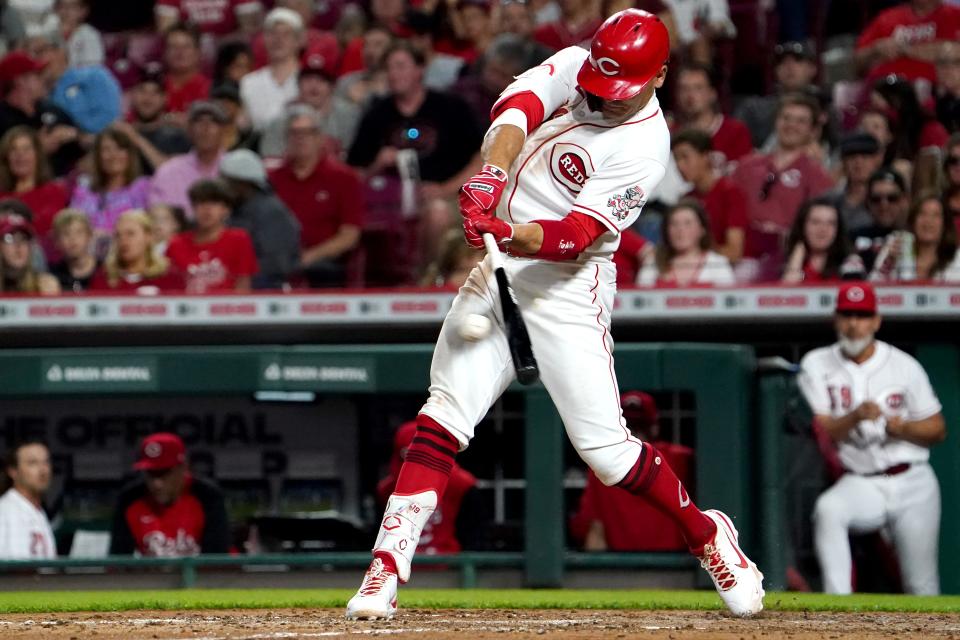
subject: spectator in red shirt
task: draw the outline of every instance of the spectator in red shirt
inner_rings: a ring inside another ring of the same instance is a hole
[[[787,240],[788,259],[783,273],[782,282],[791,284],[824,282],[838,280],[843,276],[856,276],[862,279],[864,272],[862,261],[852,250],[842,218],[833,199],[829,197],[820,197],[805,202],[799,210]]]
[[[776,122],[777,147],[769,154],[756,154],[742,160],[730,179],[746,193],[748,226],[745,244],[745,259],[738,265],[739,279],[743,281],[778,279],[784,261],[783,252],[784,242],[802,203],[829,190],[832,185],[832,179],[819,162],[810,156],[810,151],[814,144],[820,110],[817,99],[805,94],[793,94],[783,97]]]
[[[711,160],[712,142],[710,136],[704,131],[692,129],[675,134],[672,139],[672,148],[675,161],[682,177],[694,187],[685,197],[692,197],[701,202],[709,218],[714,250],[727,258],[734,265],[743,257],[746,223],[746,196],[730,178],[719,175]]]
[[[269,180],[278,196],[299,220],[301,227],[300,239],[302,250],[301,267],[311,287],[345,286],[346,278],[346,261],[359,243],[363,222],[363,193],[359,179],[354,170],[338,161],[326,151],[327,145],[322,128],[323,122],[321,117],[311,106],[296,104],[287,109],[287,155],[283,165],[269,174]]]
[[[186,112],[192,102],[206,99],[210,91],[211,81],[201,70],[201,58],[200,35],[195,27],[183,23],[179,23],[169,27],[164,36],[165,87],[167,95],[167,108],[169,112],[181,114]]]
[[[89,290],[100,291],[116,291],[133,292],[144,295],[150,295],[165,291],[179,291],[184,289],[184,281],[182,275],[171,267],[169,260],[155,253],[152,220],[147,213],[141,210],[131,210],[121,215],[117,221],[114,232],[114,238],[103,264],[92,280]]]
[[[61,183],[52,179],[52,173],[37,133],[34,129],[26,126],[17,126],[6,132],[0,140],[0,198],[13,197],[23,202],[33,212],[33,227],[39,237],[41,246],[47,254],[53,255],[53,245],[50,232],[54,215],[68,204],[69,193]]]
[[[631,285],[636,283],[639,271],[647,257],[653,250],[653,245],[647,241],[644,237],[630,229],[626,229],[620,233],[620,243],[612,258],[616,269],[616,282],[618,286]]]
[[[252,33],[256,30],[264,5],[258,0],[157,0],[154,11],[156,32],[163,33],[178,21],[188,22],[197,26],[202,32],[218,36],[228,35],[238,30],[244,33]]]
[[[711,72],[709,68],[701,65],[685,65],[676,74],[676,96],[673,129],[698,129],[710,134],[712,141],[714,165],[722,176],[728,174],[740,159],[754,151],[749,131],[743,123],[720,112],[718,106],[718,94],[711,80]]]
[[[538,42],[555,50],[560,50],[569,46],[584,45],[589,46],[589,42],[603,21],[598,3],[584,0],[559,0],[558,4],[560,8],[560,20],[542,25],[534,31],[533,38]]]
[[[184,443],[177,434],[161,432],[145,437],[141,443],[134,469],[143,473],[141,478],[122,490],[114,511],[110,547],[110,555],[128,555],[136,553],[148,557],[177,557],[229,552],[230,530],[224,497],[219,489],[209,481],[192,476],[188,468]]]
[[[464,548],[475,548],[482,528],[475,477],[453,461],[448,485],[441,502],[423,528],[417,548],[418,552],[427,554],[458,553]],[[381,507],[385,506],[397,483],[402,465],[417,430],[416,421],[410,421],[399,426],[395,435],[393,451],[389,465],[389,473],[377,484],[377,497]]]
[[[252,277],[258,270],[256,257],[252,241],[246,230],[227,227],[226,222],[230,215],[233,197],[226,185],[221,180],[200,180],[190,187],[188,194],[195,213],[194,229],[175,235],[170,241],[165,253],[172,264],[186,278],[186,291],[190,293],[202,293],[224,291],[246,293],[251,290]]]
[[[642,496],[634,495],[615,486],[605,486],[592,471],[588,471],[586,487],[581,497],[578,511],[570,520],[570,536],[587,551],[679,551],[688,548],[685,541],[676,525]],[[643,391],[629,391],[620,396],[624,419],[633,436],[654,446],[677,475],[685,487],[692,487],[694,454],[691,448],[661,439],[657,407],[653,398]],[[679,500],[688,498],[681,492]]]
[[[858,39],[854,59],[861,73],[867,75],[868,80],[890,74],[902,76],[910,80],[925,79],[932,83],[936,80],[934,63],[940,43],[960,40],[960,7],[944,3],[940,0],[911,0],[882,12],[867,26]]]

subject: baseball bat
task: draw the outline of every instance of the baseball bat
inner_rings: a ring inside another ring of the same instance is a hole
[[[504,269],[502,255],[492,234],[484,233],[483,240],[494,271],[498,286],[501,306],[508,343],[517,378],[521,385],[533,385],[539,378],[539,369],[532,348],[528,332],[511,285]]]

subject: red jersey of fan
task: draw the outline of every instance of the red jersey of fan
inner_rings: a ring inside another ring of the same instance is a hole
[[[603,524],[607,548],[611,551],[664,551],[687,550],[687,545],[679,529],[673,521],[642,496],[632,494],[618,487],[605,485],[589,470],[587,480],[587,485],[582,495],[578,512],[571,518],[570,525],[572,537],[582,543],[594,520]],[[666,442],[652,442],[685,487],[689,487],[693,462],[693,450],[687,447]]]
[[[225,228],[216,240],[205,243],[197,243],[192,232],[185,232],[178,234],[172,238],[166,252],[173,265],[185,275],[187,292],[202,293],[216,291],[230,291],[235,289],[237,278],[256,274],[258,267],[254,246],[247,231],[237,228]]]
[[[742,190],[727,177],[722,177],[714,183],[713,187],[705,195],[694,190],[685,195],[701,202],[707,214],[715,246],[720,246],[726,243],[727,230],[732,229],[739,229],[745,231],[747,224],[747,206],[746,197]]]
[[[470,473],[454,463],[447,486],[440,503],[423,528],[417,549],[419,553],[433,554],[456,553],[462,549],[456,534],[456,522],[464,496],[476,483],[476,478]],[[380,481],[377,486],[377,494],[381,504],[385,505],[395,486],[399,475],[399,466],[391,463],[392,473]]]
[[[269,180],[276,194],[296,216],[301,225],[301,247],[306,248],[315,246],[329,239],[344,225],[362,226],[364,217],[364,206],[363,193],[359,179],[354,169],[328,156],[319,161],[312,173],[302,179],[297,176],[288,163],[270,172]]]
[[[182,84],[176,86],[169,76],[165,77],[164,82],[167,95],[167,111],[178,113],[186,112],[189,108],[190,104],[196,101],[208,99],[212,81],[204,75],[198,72]]]
[[[157,0],[155,11],[159,13],[169,12],[171,14],[176,11],[177,18],[195,24],[202,32],[220,35],[227,35],[237,30],[238,25],[236,17],[239,12],[262,10],[263,4],[258,0]]]
[[[172,292],[183,291],[185,287],[185,281],[182,274],[175,269],[170,269],[164,274],[150,278],[143,277],[136,274],[122,275],[112,287],[105,270],[102,266],[95,274],[89,287],[89,291],[108,291],[137,293],[142,294],[153,293],[157,291],[164,292]]]
[[[727,174],[732,168],[731,163],[735,163],[754,151],[750,131],[744,123],[732,117],[721,116],[720,125],[712,136],[712,158],[714,166],[722,173]]]
[[[639,253],[648,242],[640,235],[630,230],[626,230],[621,233],[621,240],[617,249],[614,253],[612,259],[616,267],[616,281],[618,285],[634,285],[641,263]]]
[[[590,41],[603,21],[599,18],[585,23],[575,30],[571,30],[566,23],[560,20],[542,25],[535,30],[532,37],[536,41],[557,51],[572,46],[577,46]]]
[[[915,45],[941,41],[960,41],[960,7],[942,4],[926,15],[918,16],[908,2],[881,12],[864,30],[857,42],[857,49],[862,49],[881,39],[892,38],[907,45]],[[899,75],[911,80],[922,78],[935,82],[937,74],[933,65],[923,60],[902,56],[875,66],[868,73],[867,81],[889,74]]]

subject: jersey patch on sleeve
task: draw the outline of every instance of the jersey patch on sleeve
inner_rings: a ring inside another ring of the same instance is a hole
[[[607,200],[607,207],[609,208],[611,215],[621,222],[629,216],[632,209],[639,208],[645,204],[645,193],[643,189],[639,184],[628,188],[623,194],[616,194]]]

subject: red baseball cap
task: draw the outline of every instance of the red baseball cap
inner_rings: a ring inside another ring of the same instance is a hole
[[[658,411],[655,401],[651,395],[642,391],[630,391],[621,395],[621,404],[624,416],[627,420],[634,420],[640,422],[644,427],[656,424],[658,420]]]
[[[0,60],[0,83],[7,85],[15,79],[27,73],[37,73],[45,69],[46,63],[38,60],[21,51],[14,51],[9,53]]]
[[[860,312],[876,314],[878,309],[876,294],[872,284],[865,282],[850,282],[842,285],[839,290],[836,305],[835,312],[839,313],[846,312]]]
[[[17,233],[21,233],[31,238],[35,236],[35,231],[30,221],[21,215],[12,213],[0,216],[0,239],[3,239],[5,236]]]
[[[140,446],[137,460],[132,467],[136,470],[163,470],[171,468],[183,463],[186,459],[185,446],[181,438],[175,434],[162,432],[150,435],[143,439]]]

